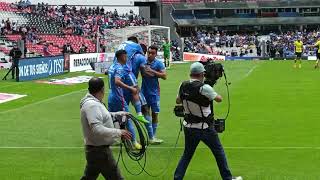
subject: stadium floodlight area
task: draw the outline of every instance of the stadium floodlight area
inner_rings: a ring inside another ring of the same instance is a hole
[[[114,52],[117,48],[122,42],[127,40],[127,38],[131,36],[135,36],[139,39],[139,43],[142,43],[148,46],[152,45],[156,45],[160,48],[162,44],[164,39],[167,38],[170,42],[170,29],[169,27],[161,26],[155,26],[149,25],[151,26],[131,26],[121,29],[112,29],[105,31],[105,34],[100,38],[100,42],[102,42],[106,49],[106,52]]]

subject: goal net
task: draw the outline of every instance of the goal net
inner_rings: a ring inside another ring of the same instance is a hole
[[[170,43],[170,29],[169,27],[161,26],[153,26],[149,25],[151,26],[132,26],[121,29],[115,29],[105,30],[104,34],[100,38],[100,47],[104,48],[106,53],[114,53],[121,43],[127,40],[127,38],[131,36],[135,36],[138,38],[139,42],[145,44],[147,47],[152,45],[156,45],[159,49],[158,54],[158,59],[163,60],[163,56],[162,43],[163,45],[165,39],[167,38]]]

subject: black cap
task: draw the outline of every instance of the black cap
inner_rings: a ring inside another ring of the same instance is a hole
[[[90,94],[94,94],[100,91],[104,88],[104,81],[100,78],[94,77],[90,79],[88,83],[89,87],[88,88]]]

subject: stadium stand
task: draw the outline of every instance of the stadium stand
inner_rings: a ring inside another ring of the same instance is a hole
[[[164,4],[171,4],[188,3],[190,4],[195,3],[193,4],[202,3],[213,3],[215,2],[224,3],[222,2],[227,3],[235,3],[252,2],[266,2],[275,1],[273,0],[162,0],[160,1]]]
[[[279,34],[271,33],[265,35],[245,34],[240,34],[228,35],[223,32],[210,32],[203,30],[192,33],[195,35],[184,39],[184,52],[192,52],[208,54],[213,54],[231,56],[261,56],[261,49],[264,43],[266,46],[267,55],[271,57],[288,58],[294,56],[294,49],[293,42],[302,36],[304,45],[313,45],[317,40],[320,35],[320,31],[305,31],[301,32],[297,30],[284,32]],[[314,56],[317,49],[306,46],[305,47],[303,55],[306,56]]]
[[[47,45],[51,55],[56,55],[61,54],[63,46],[64,45],[70,42],[73,49],[78,52],[82,44],[86,45],[88,49],[88,52],[96,52],[96,44],[95,39],[98,32],[103,35],[105,35],[109,29],[115,29],[123,28],[127,26],[143,26],[148,24],[145,19],[131,12],[129,14],[119,15],[116,10],[113,12],[106,12],[103,8],[95,7],[81,7],[77,9],[75,6],[69,6],[65,5],[61,6],[49,6],[48,4],[40,3],[36,5],[31,5],[29,1],[22,3],[12,4],[4,2],[0,2],[0,20],[3,20],[3,28],[1,28],[1,35],[5,35],[5,41],[10,42],[16,42],[20,40],[25,40],[28,51],[29,52],[43,55],[44,46]],[[2,51],[7,54],[7,50]]]

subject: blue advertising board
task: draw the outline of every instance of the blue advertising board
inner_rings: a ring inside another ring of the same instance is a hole
[[[53,56],[49,57],[39,57],[33,58],[21,59],[19,62],[19,81],[28,81],[36,79],[46,78],[55,75],[62,74],[64,71],[64,57],[62,56]]]

